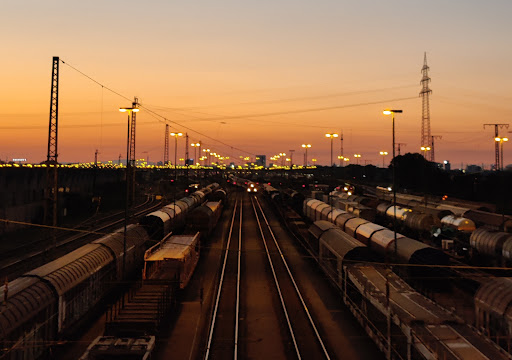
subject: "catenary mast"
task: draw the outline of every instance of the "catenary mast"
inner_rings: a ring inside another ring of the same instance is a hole
[[[53,235],[54,247],[56,243],[56,238],[55,227],[57,226],[58,214],[58,115],[59,93],[59,57],[53,57],[52,63],[51,92],[49,123],[47,161],[46,160],[47,172],[46,198],[45,217],[45,223],[53,227]]]

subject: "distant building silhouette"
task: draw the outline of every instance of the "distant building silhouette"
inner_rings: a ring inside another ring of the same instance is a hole
[[[482,167],[481,167],[477,165],[467,165],[466,168],[466,173],[473,173],[482,172]]]
[[[266,167],[266,155],[256,155],[256,159],[255,163],[257,166],[261,166]]]

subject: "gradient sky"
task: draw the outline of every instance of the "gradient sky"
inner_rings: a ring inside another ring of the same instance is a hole
[[[405,152],[418,152],[420,145],[421,110],[420,83],[424,51],[427,55],[433,93],[430,100],[432,134],[443,136],[435,144],[436,161],[450,160],[454,167],[469,163],[489,166],[494,160],[494,128],[483,128],[483,123],[512,123],[512,49],[510,45],[512,0],[445,0],[287,1],[99,1],[8,1],[3,3],[1,27],[3,35],[2,86],[0,124],[0,155],[1,159],[26,158],[32,163],[46,159],[47,148],[52,56],[59,56],[66,64],[60,64],[59,162],[93,161],[96,148],[101,161],[116,159],[126,152],[126,115],[118,112],[118,108],[130,106],[130,102],[93,82],[73,69],[68,64],[107,87],[130,99],[136,96],[144,107],[168,119],[174,130],[187,131],[191,141],[200,141],[217,152],[232,157],[247,155],[235,149],[269,156],[295,148],[294,163],[302,163],[302,143],[312,143],[308,158],[317,158],[319,164],[329,164],[330,144],[325,132],[344,130],[344,155],[362,154],[361,161],[382,165],[381,150],[391,151],[392,131],[390,118],[382,115],[382,110],[389,107],[403,109],[404,113],[396,116],[396,142],[406,143]],[[149,156],[151,161],[163,160],[165,120],[142,109],[137,118],[137,158]],[[505,164],[512,163],[512,141],[505,145]],[[334,156],[339,155],[340,141],[335,139]],[[184,141],[180,139],[178,156],[182,157]],[[512,137],[512,127],[500,133]],[[214,139],[230,145],[219,145]]]

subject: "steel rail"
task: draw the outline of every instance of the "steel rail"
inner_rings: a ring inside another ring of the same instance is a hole
[[[302,359],[298,346],[293,328],[291,323],[286,304],[284,300],[275,269],[270,254],[268,247],[266,243],[266,240],[260,220],[255,206],[253,197],[251,197],[251,203],[253,207],[260,232],[265,249],[268,261],[271,268],[277,292],[278,292],[283,311],[284,313],[295,350],[298,359]]]
[[[234,206],[233,215],[231,221],[230,229],[228,235],[228,240],[226,245],[226,249],[224,255],[224,259],[221,273],[219,281],[219,286],[217,292],[214,309],[210,326],[207,347],[205,357],[205,359],[209,359],[212,344],[213,336],[215,329],[217,314],[218,310],[220,301],[221,293],[223,289],[224,277],[225,275],[228,257],[231,241],[233,229],[235,222],[236,211],[238,204],[240,209],[240,228],[241,230],[242,218],[242,201],[237,199]],[[238,319],[238,312],[234,318]],[[239,301],[237,292],[237,305]],[[238,238],[241,239],[241,231]],[[240,278],[239,273],[238,275],[238,281]],[[238,289],[240,284],[237,284]],[[240,269],[240,266],[237,267]]]
[[[315,323],[313,319],[301,293],[291,272],[287,262],[274,234],[258,199],[256,197],[256,202],[262,214],[264,220],[267,226],[277,248],[279,252],[281,258],[287,270],[289,276],[293,284],[297,294],[303,306],[305,312],[316,335],[318,341],[321,346],[324,353],[327,359],[331,359],[329,355]]]
[[[239,234],[238,250],[237,269],[237,280],[236,299],[235,322],[235,332],[234,355],[235,360],[238,358],[238,337],[239,323],[240,301],[240,294],[241,272],[241,260],[242,238],[242,212],[243,208],[240,205],[240,211]]]

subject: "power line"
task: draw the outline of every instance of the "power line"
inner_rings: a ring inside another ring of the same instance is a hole
[[[344,96],[348,96],[355,95],[399,89],[417,87],[417,85],[405,85],[386,88],[364,90],[341,93],[311,96],[304,97],[288,98],[274,100],[245,102],[230,104],[223,104],[207,106],[188,107],[182,108],[171,108],[162,106],[158,106],[163,109],[173,111],[192,111],[196,109],[202,109],[216,107],[234,106],[245,105],[253,105],[272,104],[290,102],[310,100],[326,99]]]
[[[240,119],[255,118],[290,114],[294,114],[333,110],[354,107],[371,105],[416,99],[418,97],[405,97],[403,98],[399,98],[383,100],[353,104],[302,109],[283,111],[255,114],[249,114],[233,116],[221,116],[206,118],[195,118],[199,121],[216,121]],[[220,144],[250,155],[256,155],[253,153],[228,144],[213,137],[184,125],[177,121],[172,121],[152,110],[147,106],[140,104],[140,108],[144,109],[155,117],[161,119],[160,122],[166,124],[178,126],[187,130],[216,142]],[[129,101],[133,101],[128,97],[123,95],[109,87],[108,87],[61,59],[61,62],[96,84],[118,96]],[[287,101],[295,101],[292,99],[286,100]],[[362,92],[354,92],[354,94],[360,93]],[[321,97],[312,97],[316,99]]]
[[[232,148],[244,153],[251,155],[256,155],[247,151],[227,144],[223,142],[212,137],[195,130],[189,127],[183,125],[178,122],[172,121],[161,115],[151,110],[145,106],[141,105],[138,107],[142,108],[160,118],[163,119],[163,123],[175,124],[190,131],[210,139],[217,142],[221,144]],[[60,61],[64,64],[68,66],[80,74],[103,88],[122,98],[127,100],[131,102],[132,100],[126,96],[125,96],[114,90],[102,84],[93,78],[86,74],[69,64],[65,62],[61,59]]]
[[[308,108],[293,110],[280,111],[263,113],[255,114],[248,114],[228,116],[221,116],[206,118],[196,118],[196,120],[207,121],[214,121],[229,120],[262,117],[293,114],[312,112],[324,111],[341,109],[355,107],[380,104],[383,103],[387,103],[399,101],[412,100],[416,100],[419,98],[415,96],[410,96],[412,97],[407,97],[390,99],[380,100],[368,102],[359,103],[343,105],[329,106],[313,108]]]
[[[103,88],[131,102],[133,100],[132,99],[127,97],[108,87],[102,84],[86,74],[69,64],[60,59],[61,62],[79,73],[85,77],[92,81]]]

